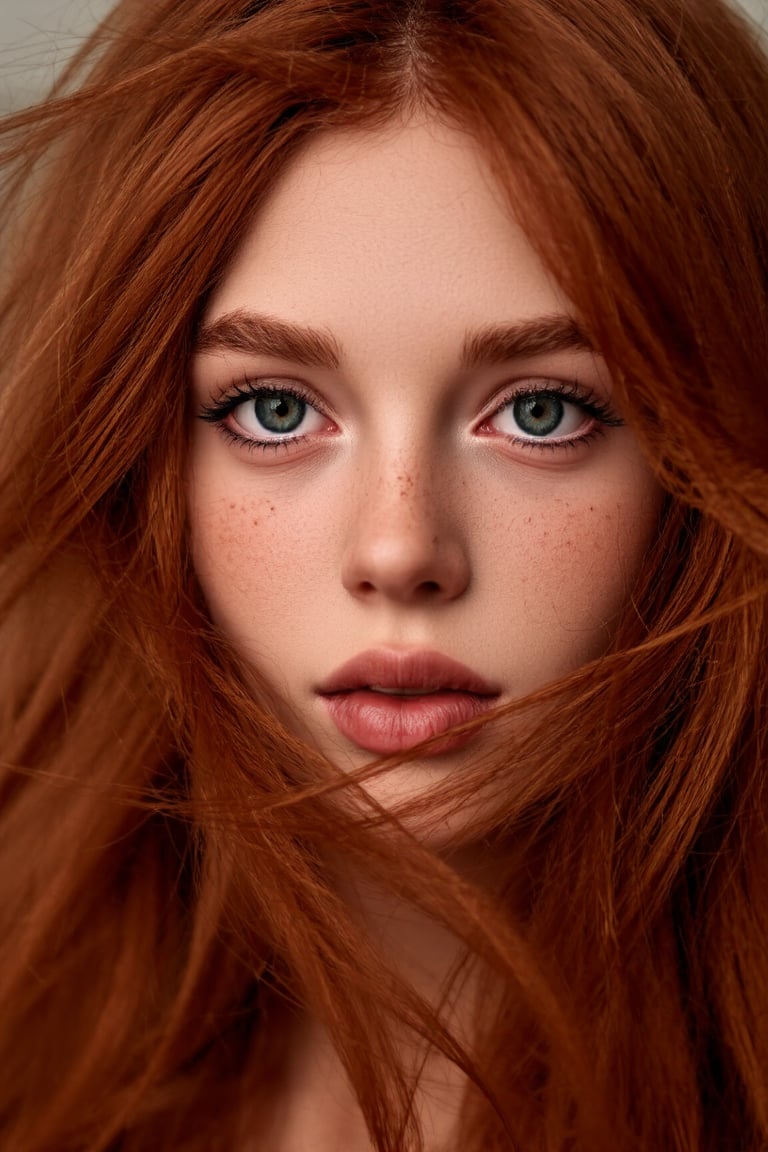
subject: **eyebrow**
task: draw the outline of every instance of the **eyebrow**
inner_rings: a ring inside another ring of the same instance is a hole
[[[467,334],[463,346],[461,358],[462,369],[467,370],[500,363],[509,360],[528,358],[565,351],[594,351],[591,343],[574,319],[566,315],[553,314],[507,324],[493,325]]]
[[[338,369],[342,358],[341,348],[333,336],[324,330],[238,309],[226,314],[206,325],[199,331],[195,344],[195,353],[230,351],[269,356],[330,370]],[[492,325],[466,334],[461,351],[461,368],[465,371],[508,361],[567,351],[592,351],[592,345],[574,319],[564,314],[552,314],[505,324]]]
[[[332,335],[320,329],[293,323],[268,316],[239,310],[224,315],[201,329],[195,342],[195,353],[223,351],[232,351],[281,358],[310,366],[333,370],[339,368],[342,351]]]

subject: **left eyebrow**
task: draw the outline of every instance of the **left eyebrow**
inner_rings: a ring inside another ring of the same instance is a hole
[[[503,325],[493,325],[467,334],[462,348],[461,367],[466,371],[511,360],[527,358],[564,351],[595,351],[577,322],[566,315],[552,315]]]

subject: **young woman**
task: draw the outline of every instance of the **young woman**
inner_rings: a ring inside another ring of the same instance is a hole
[[[122,0],[44,106],[6,121],[0,478],[0,1068],[1,1143],[15,1152],[282,1152],[755,1150],[768,1142],[768,851],[764,781],[766,687],[768,66],[748,25],[716,0]]]

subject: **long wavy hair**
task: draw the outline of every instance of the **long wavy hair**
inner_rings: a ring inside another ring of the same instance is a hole
[[[768,591],[768,64],[749,26],[716,0],[121,0],[44,102],[2,125],[4,172],[0,382],[0,1141],[15,1152],[171,1152],[246,1147],[245,1133],[266,1132],[283,1026],[296,1004],[309,1008],[331,1032],[379,1152],[422,1147],[412,1074],[397,1042],[405,1027],[467,1073],[457,1148],[538,1152],[756,1152],[768,1145],[768,799],[766,795]],[[501,863],[480,890],[367,796],[365,778],[391,761],[346,778],[278,722],[276,700],[209,621],[190,563],[185,516],[188,363],[202,309],[275,177],[313,132],[381,124],[414,107],[463,125],[481,142],[523,226],[609,367],[624,410],[667,494],[658,532],[608,651],[596,661],[488,720],[494,747],[447,784],[441,803],[466,804],[481,788],[493,796],[474,829]],[[388,967],[332,879],[340,859],[447,924],[491,978],[471,1042],[460,1043],[442,1016]]]

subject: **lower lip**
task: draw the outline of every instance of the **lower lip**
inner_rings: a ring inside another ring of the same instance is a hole
[[[362,689],[324,696],[323,700],[334,723],[343,736],[364,750],[381,755],[395,754],[406,750],[455,726],[465,723],[490,708],[494,702],[493,698],[455,691],[448,691],[419,696],[389,695]],[[426,751],[425,755],[435,755],[460,748],[473,737],[474,731],[447,738]]]

